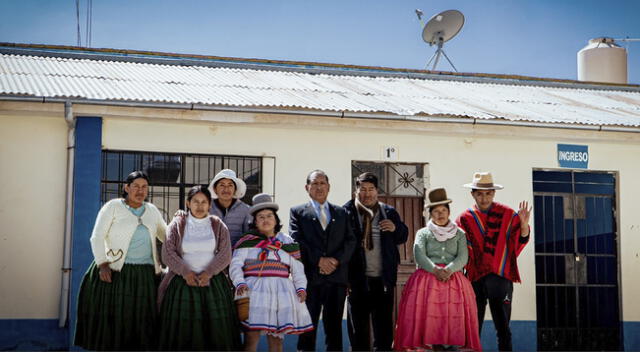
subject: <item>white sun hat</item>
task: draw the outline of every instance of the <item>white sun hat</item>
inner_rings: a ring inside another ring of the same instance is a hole
[[[235,172],[230,169],[223,169],[213,178],[208,188],[211,193],[212,199],[217,199],[218,197],[214,190],[214,186],[219,180],[224,179],[229,179],[234,182],[236,190],[232,198],[239,199],[245,195],[247,186],[245,182],[241,179],[237,177]]]

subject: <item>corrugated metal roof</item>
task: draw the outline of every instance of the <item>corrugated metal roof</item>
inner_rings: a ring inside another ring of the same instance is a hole
[[[52,98],[69,98],[95,100],[190,104],[199,104],[216,106],[288,109],[292,108],[322,111],[395,114],[400,116],[429,115],[553,123],[639,127],[640,123],[640,91],[581,89],[578,85],[563,87],[508,84],[498,79],[486,83],[444,79],[425,79],[401,77],[328,74],[304,72],[184,65],[176,65],[21,55],[0,54],[0,95],[19,95]]]

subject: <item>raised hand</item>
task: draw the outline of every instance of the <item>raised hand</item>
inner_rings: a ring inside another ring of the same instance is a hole
[[[520,217],[521,231],[521,235],[525,237],[529,235],[529,225],[530,217],[532,209],[527,201],[523,201],[519,203],[518,217],[519,216]]]

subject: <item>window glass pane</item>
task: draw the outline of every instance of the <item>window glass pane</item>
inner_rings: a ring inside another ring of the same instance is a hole
[[[150,186],[148,200],[155,205],[163,216],[166,222],[168,222],[172,219],[173,215],[180,207],[180,187],[160,186]]]
[[[533,192],[551,192],[568,193],[572,193],[572,187],[571,183],[567,183],[545,182],[537,182],[533,181]]]
[[[116,153],[110,153],[106,152],[108,153],[104,153],[103,160],[103,176],[102,174],[103,179],[113,181],[118,181],[121,179],[119,173],[120,169],[119,167],[120,159],[120,155]]]
[[[606,173],[579,172],[575,172],[575,181],[578,183],[593,183],[608,184],[613,185],[615,182],[614,175]]]
[[[389,191],[392,195],[409,196],[415,196],[424,194],[424,185],[422,173],[423,169],[420,165],[396,164],[389,164],[389,179],[388,186]]]
[[[375,174],[378,178],[378,191],[379,195],[386,195],[387,193],[385,163],[362,162],[354,161],[352,163],[352,190],[355,190],[355,179],[361,174],[365,172],[370,172]]]
[[[146,172],[149,176],[150,180],[153,184],[163,184],[178,183],[181,167],[180,157],[177,155],[169,155],[156,154],[147,156],[143,160],[142,170]]]
[[[533,177],[534,181],[546,181],[567,182],[571,182],[571,172],[555,171],[533,171]]]
[[[585,194],[602,194],[611,195],[615,194],[615,186],[612,184],[587,184],[575,183],[575,192]]]
[[[120,197],[122,192],[122,188],[120,183],[102,183],[101,187],[102,189],[101,202],[104,203],[112,199]]]

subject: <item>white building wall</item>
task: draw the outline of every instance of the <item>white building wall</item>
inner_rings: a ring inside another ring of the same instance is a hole
[[[0,102],[0,185],[0,259],[0,319],[57,319],[60,290],[64,229],[67,131],[62,109],[41,113],[28,113],[11,111],[6,104]]]
[[[497,192],[496,200],[516,208],[520,200],[533,201],[532,172],[533,168],[557,168],[557,143],[588,144],[591,156],[590,170],[618,171],[620,175],[619,191],[622,252],[620,258],[622,264],[623,320],[640,320],[640,307],[631,306],[631,300],[639,285],[630,276],[640,268],[637,254],[640,243],[640,222],[634,212],[637,208],[633,200],[640,196],[640,190],[630,182],[640,169],[640,135],[568,130],[550,130],[520,127],[455,125],[344,119],[324,117],[196,112],[189,113],[181,112],[179,118],[206,120],[198,122],[120,118],[121,111],[104,120],[104,148],[112,149],[223,154],[276,157],[275,196],[281,207],[279,215],[286,222],[289,207],[308,201],[304,188],[305,177],[310,170],[317,168],[325,170],[329,176],[331,185],[330,201],[341,205],[350,197],[351,160],[382,161],[382,146],[395,145],[399,151],[399,162],[429,163],[430,182],[431,186],[444,186],[453,200],[451,215],[455,216],[473,203],[468,190],[460,186],[469,182],[474,171],[492,170],[496,182],[505,185],[505,190]],[[523,284],[515,286],[513,320],[536,320],[534,245],[532,241],[518,258]],[[159,117],[173,118],[169,113],[159,112]],[[243,123],[227,123],[234,119]]]
[[[520,200],[533,200],[531,171],[535,168],[557,168],[556,145],[560,143],[587,144],[590,152],[589,170],[618,171],[618,207],[623,308],[622,319],[626,321],[640,321],[640,306],[632,304],[640,286],[635,277],[640,268],[640,219],[637,215],[640,192],[637,181],[640,170],[640,138],[639,134],[497,126],[483,126],[327,118],[306,116],[227,113],[163,109],[140,109],[76,105],[76,115],[103,116],[103,149],[261,156],[275,157],[275,197],[281,207],[280,216],[287,223],[289,207],[308,200],[304,187],[305,178],[310,169],[321,168],[329,175],[332,187],[329,200],[340,205],[350,198],[351,160],[382,161],[382,146],[398,147],[400,162],[428,163],[430,186],[445,186],[452,200],[452,215],[456,216],[473,202],[468,191],[460,185],[470,182],[473,171],[490,170],[505,189],[497,193],[496,199],[515,208]],[[66,153],[66,127],[61,104],[8,104],[0,102],[0,173],[3,181],[0,185],[0,219],[4,225],[0,233],[0,298],[0,318],[57,318],[62,258]],[[536,320],[534,249],[532,241],[518,258],[523,282],[515,288],[514,320]],[[272,181],[265,175],[264,190],[270,190]]]

